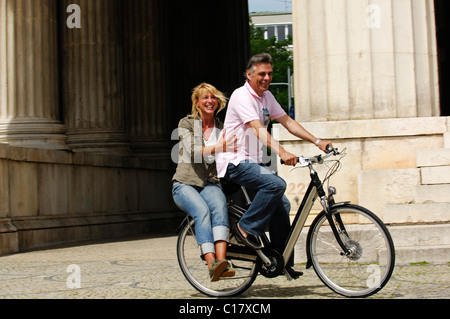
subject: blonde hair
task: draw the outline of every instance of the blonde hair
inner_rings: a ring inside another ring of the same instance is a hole
[[[199,117],[199,113],[198,109],[196,105],[201,96],[207,92],[209,92],[218,99],[218,108],[215,115],[226,107],[227,99],[223,93],[215,88],[213,85],[203,82],[195,87],[192,92],[191,101],[192,99],[192,111],[189,117],[195,118]]]

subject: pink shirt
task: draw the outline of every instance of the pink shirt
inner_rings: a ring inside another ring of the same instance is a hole
[[[258,120],[267,127],[269,116],[264,115],[268,112],[272,121],[286,115],[286,113],[276,100],[270,91],[265,91],[260,98],[246,81],[245,85],[234,91],[229,101],[224,125],[224,129],[227,137],[232,134],[236,134],[238,147],[237,153],[218,153],[216,156],[216,162],[218,177],[222,177],[225,175],[229,162],[237,166],[242,160],[251,160],[257,163],[261,163],[263,154],[261,149],[264,145],[253,132],[248,123],[254,120]]]

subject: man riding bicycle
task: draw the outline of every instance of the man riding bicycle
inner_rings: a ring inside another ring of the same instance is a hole
[[[267,130],[267,126],[271,120],[278,120],[292,135],[315,144],[323,151],[333,142],[316,138],[297,122],[288,116],[268,89],[272,80],[273,70],[272,57],[265,52],[252,57],[249,61],[246,71],[246,84],[234,91],[229,101],[224,127],[227,136],[234,134],[238,137],[238,151],[234,153],[228,152],[218,154],[216,161],[218,176],[235,183],[246,187],[254,191],[255,196],[249,208],[235,226],[240,242],[257,250],[261,245],[259,238],[269,225],[269,232],[273,248],[281,253],[289,232],[290,224],[289,216],[290,204],[284,193],[286,189],[286,182],[271,171],[262,162],[262,149],[263,145],[277,153],[286,164],[294,166],[297,164],[297,156],[286,151],[271,135]],[[292,255],[286,268],[292,278],[297,278],[302,274],[293,270],[293,257]]]

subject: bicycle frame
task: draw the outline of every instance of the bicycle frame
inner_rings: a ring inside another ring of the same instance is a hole
[[[331,208],[338,206],[347,204],[349,202],[335,203],[332,194],[327,198],[319,177],[312,164],[309,165],[311,181],[304,196],[301,204],[296,214],[290,229],[282,256],[285,265],[291,256],[297,242],[316,199],[319,198],[336,239],[343,250],[345,254],[349,253],[339,234],[331,215]],[[236,258],[242,258],[246,260],[255,259],[258,255],[264,264],[270,265],[271,261],[262,250],[251,250],[247,248],[239,249],[235,247],[230,247],[226,255]],[[244,213],[245,209],[236,205],[229,206],[230,213],[238,216]],[[341,231],[345,232],[345,228],[340,218],[335,218]],[[248,206],[251,202],[245,188],[241,187]],[[263,243],[267,245],[268,241],[266,236],[262,236]],[[292,279],[286,271],[285,275],[288,279]],[[308,265],[310,264],[308,260]]]
[[[289,280],[293,279],[290,274],[289,262],[316,199],[320,201],[323,210],[312,222],[306,238],[307,269],[313,266],[316,273],[325,285],[337,293],[349,297],[367,297],[379,291],[388,281],[392,273],[395,260],[395,252],[391,236],[382,221],[370,211],[362,207],[345,202],[336,203],[334,197],[336,190],[331,185],[325,190],[325,184],[340,167],[340,160],[345,154],[334,149],[326,155],[319,155],[312,157],[299,157],[297,165],[293,169],[308,168],[311,180],[288,232],[282,253],[271,244],[268,234],[264,233],[260,236],[263,248],[254,249],[241,243],[235,232],[239,230],[235,226],[251,204],[251,200],[245,188],[241,187],[246,202],[241,205],[241,197],[236,200],[232,197],[236,192],[235,186],[229,188],[228,206],[231,229],[229,244],[227,248],[227,259],[236,260],[234,267],[241,272],[229,295],[236,295],[248,289],[259,274],[267,278],[273,278],[283,274]],[[222,295],[222,290],[211,289],[203,283],[203,275],[197,275],[197,264],[188,265],[185,254],[185,239],[187,235],[195,235],[194,223],[188,215],[182,224],[183,230],[177,244],[177,253],[180,266],[188,281],[199,291],[212,296]],[[323,164],[326,157],[343,154],[328,170],[322,181],[314,168],[314,164]],[[382,280],[378,280],[376,285],[372,285],[373,275],[380,276],[367,269],[372,264],[383,273]],[[362,230],[357,224],[354,217],[361,218]],[[340,266],[336,268],[328,266],[337,262]],[[337,240],[330,245],[330,235]],[[368,251],[367,256],[363,256],[363,249]],[[190,255],[196,254],[189,248]],[[195,276],[190,270],[194,268]],[[372,235],[375,230],[378,236]],[[223,296],[228,295],[225,290]],[[375,254],[369,250],[375,250]]]
[[[327,201],[327,198],[322,183],[319,178],[317,172],[313,169],[313,165],[309,163],[311,181],[301,203],[290,229],[283,255],[284,262],[286,264],[290,257],[298,240],[307,218],[313,206],[314,202],[319,196],[320,202],[325,212],[331,228],[335,236],[337,241],[344,252],[344,255],[350,253],[341,238],[331,215],[331,208],[333,207],[347,204],[348,202],[339,203],[335,204],[331,194]],[[345,233],[345,228],[340,218],[336,218],[341,230]],[[287,272],[285,276],[288,276]]]
[[[316,199],[319,198],[333,233],[338,243],[342,250],[344,256],[351,253],[342,240],[341,235],[347,233],[340,217],[336,215],[334,220],[331,212],[332,208],[348,204],[349,202],[334,203],[333,195],[336,193],[329,189],[329,196],[327,197],[321,181],[317,173],[313,167],[313,163],[322,163],[324,158],[317,156],[313,160],[303,159],[300,167],[309,167],[311,180],[290,229],[281,258],[286,265],[293,251],[303,229],[307,218],[309,215]],[[262,249],[254,250],[248,248],[231,245],[227,251],[227,256],[238,259],[251,260],[256,260],[256,256],[260,257],[263,263],[270,267],[272,262],[266,255]],[[230,214],[237,216],[238,219],[245,213],[246,209],[236,205],[230,205],[229,210]],[[251,201],[244,187],[241,186],[247,205],[251,205]],[[260,236],[265,246],[270,243],[266,235]],[[285,270],[285,275],[288,279],[292,279]],[[308,259],[307,268],[312,264]]]
[[[296,243],[302,231],[307,218],[317,197],[317,190],[311,181],[304,197],[291,226],[286,245],[285,249],[283,253],[283,258],[286,265],[292,253]]]

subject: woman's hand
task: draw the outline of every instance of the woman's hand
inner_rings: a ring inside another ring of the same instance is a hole
[[[237,138],[235,134],[230,135],[230,136],[225,139],[223,138],[226,134],[225,129],[220,136],[219,142],[216,145],[215,150],[216,148],[216,153],[221,152],[230,152],[234,153],[237,152]]]

